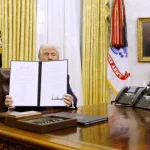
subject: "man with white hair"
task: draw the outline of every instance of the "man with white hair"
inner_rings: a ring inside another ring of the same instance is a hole
[[[45,46],[43,44],[40,48],[38,56],[40,61],[48,61],[59,60],[59,55],[58,48],[53,46],[47,46],[49,45]],[[77,99],[73,92],[72,91],[72,90],[69,83],[69,76],[68,74],[67,81],[67,94],[64,95],[64,101],[67,107],[76,107],[77,103]],[[14,109],[16,107],[14,106],[13,105],[13,99],[10,95],[6,95],[5,101],[5,105],[10,109]],[[23,109],[22,107],[21,109]],[[17,111],[17,108],[16,109]],[[18,109],[19,111],[19,108]]]

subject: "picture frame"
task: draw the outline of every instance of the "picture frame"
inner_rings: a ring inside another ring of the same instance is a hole
[[[138,45],[137,43],[138,49],[138,62],[150,62],[150,18],[146,17],[147,18],[138,18],[137,23],[137,39],[138,39],[137,41]]]

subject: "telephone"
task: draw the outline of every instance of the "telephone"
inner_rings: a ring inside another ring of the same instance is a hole
[[[150,88],[146,89],[148,88],[145,88],[142,90],[143,89],[139,90],[139,91],[136,95],[133,100],[133,106],[135,107],[147,109],[150,109]]]
[[[131,86],[130,87],[126,86],[122,88],[118,94],[115,99],[115,102],[118,103],[126,105],[135,105],[139,98],[143,93],[146,89],[145,87],[141,87]]]
[[[140,88],[132,100],[132,105],[136,105],[140,99],[144,94],[147,90],[147,88],[145,87],[141,88]]]

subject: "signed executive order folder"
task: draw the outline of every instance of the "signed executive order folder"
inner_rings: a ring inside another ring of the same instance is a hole
[[[68,61],[66,60],[59,60],[57,61],[50,61],[42,62],[36,61],[32,62],[30,61],[11,61],[10,83],[9,90],[9,95],[13,97],[13,105],[16,106],[36,106],[40,107],[45,106],[65,106],[65,104],[63,100],[63,95],[67,93],[67,83],[68,65]]]

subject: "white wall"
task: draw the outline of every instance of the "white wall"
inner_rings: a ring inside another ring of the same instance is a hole
[[[132,85],[144,86],[146,81],[148,83],[150,80],[150,63],[139,63],[138,60],[138,55],[137,38],[137,18],[142,17],[150,17],[150,0],[124,0],[126,11],[127,30],[128,36],[127,34],[128,40],[128,44],[129,62],[131,71],[131,85]]]

